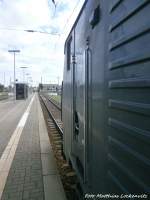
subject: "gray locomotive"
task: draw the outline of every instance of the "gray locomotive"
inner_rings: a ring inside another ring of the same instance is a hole
[[[78,176],[82,190],[86,193],[98,194],[103,193],[115,194],[146,193],[150,193],[150,20],[150,0],[87,0],[84,4],[79,15],[70,32],[65,44],[65,62],[63,82],[62,116],[64,128],[64,153],[69,163],[70,161]]]

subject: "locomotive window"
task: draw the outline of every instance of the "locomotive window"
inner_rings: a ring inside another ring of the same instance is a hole
[[[71,54],[71,44],[72,38],[70,38],[67,44],[67,70],[70,70]]]

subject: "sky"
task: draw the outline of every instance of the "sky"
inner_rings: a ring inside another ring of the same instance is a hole
[[[6,85],[13,84],[13,79],[14,59],[13,54],[8,52],[8,50],[13,50],[15,49],[20,50],[20,53],[16,53],[16,79],[20,82],[27,81],[34,86],[36,86],[40,83],[42,78],[42,83],[61,83],[63,77],[64,57],[64,46],[65,40],[85,0],[55,0],[56,4],[56,8],[51,0],[0,0],[0,83]],[[40,32],[27,32],[23,30],[35,30]],[[27,67],[24,69],[21,67]],[[39,33],[44,32],[46,33]]]

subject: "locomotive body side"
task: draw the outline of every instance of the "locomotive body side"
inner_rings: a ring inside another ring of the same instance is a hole
[[[64,152],[68,160],[70,160],[77,173],[80,180],[81,186],[84,191],[90,191],[90,190],[98,192],[100,187],[102,192],[105,188],[106,170],[105,172],[106,156],[105,145],[104,124],[104,84],[104,70],[105,44],[104,46],[105,34],[106,6],[101,0],[101,4],[98,0],[96,1],[86,1],[80,13],[78,18],[73,27],[66,42],[65,49],[65,63],[63,85],[63,106],[62,104],[63,112],[64,136]],[[68,63],[70,67],[68,71]],[[99,150],[99,155],[96,154]],[[69,47],[72,50],[68,50]],[[68,51],[70,54],[68,57]]]
[[[64,141],[64,150],[67,160],[71,162],[78,176],[82,188],[84,192],[101,193],[140,193],[145,192],[150,193],[150,186],[149,177],[150,169],[149,165],[150,161],[150,154],[149,138],[150,128],[149,124],[150,116],[150,70],[149,66],[150,62],[150,27],[149,23],[150,15],[150,1],[132,0],[121,1],[119,0],[100,0],[88,0],[84,5],[66,41],[65,48],[65,63],[63,85],[63,107]]]

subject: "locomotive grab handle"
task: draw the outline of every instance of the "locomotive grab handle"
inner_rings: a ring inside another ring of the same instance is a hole
[[[78,135],[79,133],[79,121],[77,111],[75,111],[75,134]]]
[[[84,183],[90,185],[89,178],[89,164],[90,162],[89,157],[90,151],[88,147],[90,146],[89,143],[91,140],[91,121],[91,102],[90,97],[92,96],[91,91],[91,78],[92,60],[92,49],[91,51],[89,44],[90,46],[90,38],[88,37],[86,41],[85,58],[85,75],[86,73],[85,80],[85,122],[85,137],[84,135],[85,141],[84,158]]]

